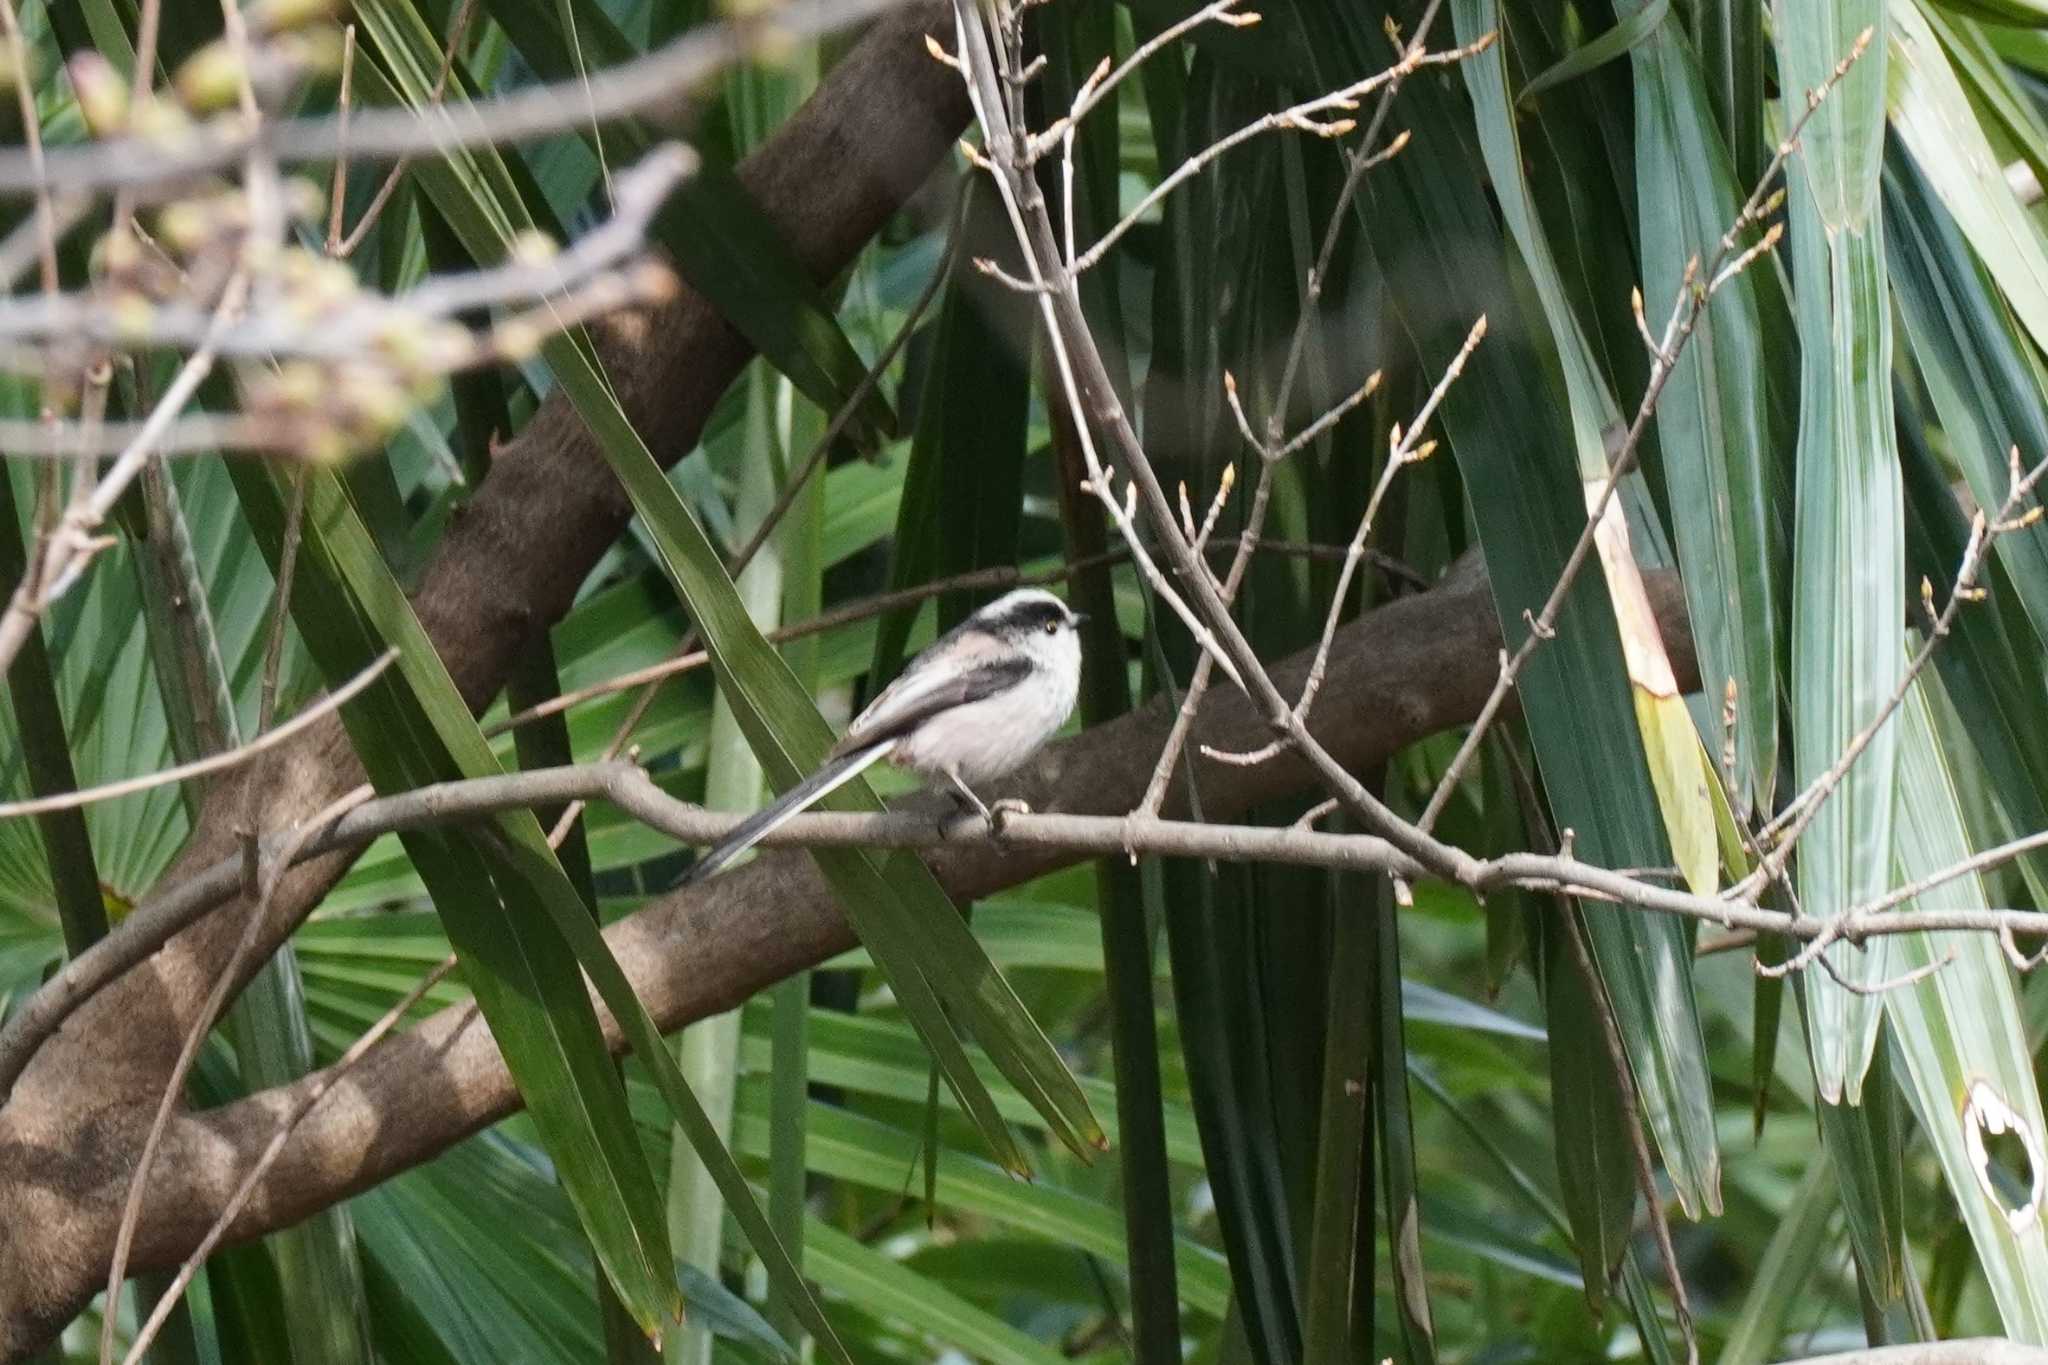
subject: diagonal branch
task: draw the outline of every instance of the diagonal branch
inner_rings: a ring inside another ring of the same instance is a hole
[[[90,1140],[62,1125],[69,1089],[52,1085],[52,1070],[77,1067],[116,1005],[133,1014],[160,980],[160,969],[131,974],[74,1017],[44,1046],[0,1117],[0,1283],[0,1358],[60,1324],[101,1278],[135,1135],[96,1119]],[[229,1234],[238,1241],[281,1226],[429,1158],[512,1109],[517,1097],[487,1030],[471,1011],[458,1007],[370,1050],[302,1121]],[[851,932],[809,856],[777,851],[609,926],[610,944],[657,1023],[668,1029],[729,1007],[767,984],[852,946]],[[1398,599],[1344,627],[1331,651],[1329,698],[1315,715],[1316,737],[1339,761],[1367,768],[1423,736],[1470,720],[1492,680],[1501,635],[1483,572],[1461,568],[1431,591]],[[176,1265],[197,1243],[275,1136],[277,1125],[327,1073],[216,1111],[173,1116],[133,1254],[137,1269]],[[1006,790],[1039,811],[1099,818],[1090,849],[1120,848],[1124,821],[1172,720],[1166,706],[1155,704],[1048,750]],[[930,857],[945,886],[960,896],[980,896],[1090,855],[1067,845],[999,847],[979,839],[946,841]],[[1311,782],[1309,766],[1293,755],[1234,775],[1196,758],[1215,793],[1206,814],[1223,821]],[[1264,733],[1265,717],[1236,692],[1216,692],[1198,719],[1197,738],[1221,747],[1248,747]],[[1678,583],[1663,576],[1651,581],[1682,677],[1693,672]],[[1306,652],[1273,668],[1280,686],[1298,690],[1313,659]],[[279,914],[310,903],[287,877]],[[336,854],[305,865],[322,883],[333,876]],[[235,932],[239,917],[222,914],[204,927]],[[1373,705],[1338,705],[1334,698],[1372,697]],[[917,821],[923,842],[934,838],[929,816]]]
[[[133,1159],[179,1042],[230,956],[248,911],[246,906],[205,918],[92,1000],[38,1053],[0,1112],[0,1321],[0,1359],[46,1337],[89,1288],[78,1272],[90,1262],[103,1274],[114,1227],[100,1216],[121,1191],[109,1187],[87,1208],[77,1192],[118,1178]],[[413,608],[471,708],[483,708],[532,639],[567,610],[592,567],[627,525],[631,507],[571,404],[557,393],[497,452],[489,475],[443,538],[414,595]],[[741,180],[815,281],[834,278],[922,186],[955,140],[968,115],[957,81],[927,57],[922,38],[945,19],[941,5],[912,3],[890,11],[842,57],[808,102],[737,169]],[[646,319],[627,319],[593,329],[623,404],[650,447],[672,461],[692,449],[712,407],[754,352],[702,298],[686,291]],[[179,880],[231,853],[245,783],[260,782],[280,827],[302,820],[363,780],[341,725],[329,719],[275,751],[240,777],[218,784],[169,880]],[[333,853],[297,867],[281,884],[253,957],[260,960],[345,870],[352,854]],[[192,1160],[190,1119],[174,1119],[161,1171]],[[151,1258],[153,1213],[146,1219],[137,1255]],[[76,1104],[82,1085],[95,1103]]]

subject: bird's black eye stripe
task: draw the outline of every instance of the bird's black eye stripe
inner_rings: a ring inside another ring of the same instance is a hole
[[[985,629],[996,631],[1042,631],[1049,635],[1056,634],[1059,628],[1068,623],[1068,614],[1060,604],[1041,600],[1027,600],[1008,607],[999,614],[992,614],[980,619],[980,624]]]

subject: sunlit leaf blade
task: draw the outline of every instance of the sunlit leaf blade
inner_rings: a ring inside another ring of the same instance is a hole
[[[1885,1013],[1895,1034],[1905,1086],[1973,1243],[2006,1331],[2013,1338],[2038,1344],[2048,1342],[2048,1246],[2041,1219],[2048,1134],[2011,972],[1995,937],[1983,934],[1942,933],[1898,936],[1893,965],[1903,971],[1938,967],[1930,976],[1885,995]],[[1971,845],[1930,713],[1929,683],[1921,681],[1903,709],[1895,871],[1903,884],[1953,866],[1970,855]],[[1973,873],[1928,892],[1912,905],[1953,909],[1987,909],[1984,890]],[[2023,1163],[1989,1166],[1985,1156],[2001,1126],[2016,1128],[2026,1155]]]
[[[1744,813],[1770,810],[1778,755],[1777,673],[1781,612],[1776,589],[1783,576],[1767,504],[1763,464],[1766,442],[1764,354],[1755,285],[1747,271],[1722,287],[1698,319],[1661,398],[1656,420],[1675,539],[1705,694],[1718,704],[1728,681],[1734,684],[1736,761],[1733,800]],[[1666,29],[1635,50],[1637,197],[1646,319],[1655,330],[1680,294],[1689,261],[1707,259],[1733,221],[1747,188],[1738,185],[1708,108],[1707,93],[1693,57],[1674,30]]]
[[[805,1250],[822,1281],[852,1300],[909,1323],[939,1341],[949,1343],[992,1365],[1056,1365],[1067,1357],[898,1262],[815,1218],[806,1223]]]
[[[1979,114],[1981,127],[1999,146],[2020,158],[2007,172],[2009,183],[2020,167],[2031,168],[2037,181],[2048,174],[2048,117],[2023,87],[2024,73],[2017,64],[2008,64],[1999,51],[1997,39],[2010,36],[2029,37],[2017,30],[1974,21],[1943,7],[1938,1],[1920,11],[1939,38],[1959,80]],[[2036,41],[2043,35],[2038,29],[2031,35]]]
[[[1022,1152],[1000,1122],[965,1057],[942,999],[989,1051],[991,1058],[1046,1114],[1058,1136],[1077,1152],[1092,1152],[1103,1136],[1070,1073],[1004,979],[987,960],[930,872],[915,858],[821,851],[817,859],[936,1052],[942,1069],[993,1147],[1017,1170],[1028,1168]],[[551,339],[542,351],[640,513],[655,550],[699,626],[740,721],[775,786],[787,787],[809,772],[830,746],[832,734],[786,664],[763,640],[733,590],[718,554],[625,415],[586,338],[578,333]],[[487,150],[422,166],[419,181],[478,260],[500,260],[528,212],[496,152]],[[421,99],[428,87],[420,35],[389,18],[387,39],[413,63]],[[880,808],[865,781],[856,781],[827,798],[826,806],[851,810]]]
[[[1795,536],[1791,675],[1795,778],[1800,789],[1831,772],[1851,739],[1878,711],[1902,674],[1904,557],[1901,500],[1892,415],[1890,303],[1877,191],[1883,133],[1884,15],[1881,0],[1780,6],[1777,29],[1788,122],[1807,113],[1807,100],[1793,92],[1821,90],[1868,27],[1877,35],[1805,125],[1801,153],[1788,172],[1802,373]],[[1887,729],[1836,782],[1798,846],[1798,889],[1804,913],[1825,918],[1881,893],[1887,885],[1897,733]],[[1827,1102],[1857,1101],[1882,1012],[1875,997],[1850,992],[1818,969],[1802,976],[1816,1083]],[[1830,948],[1830,968],[1852,982],[1872,982],[1883,974],[1883,953]]]
[[[1878,173],[1884,137],[1883,111],[1886,86],[1886,8],[1884,0],[1815,0],[1814,4],[1781,2],[1775,6],[1773,27],[1780,63],[1782,93],[1787,121],[1806,113],[1809,100],[1833,82],[1833,89],[1805,125],[1792,173],[1813,195],[1813,210],[1830,231],[1859,231],[1876,213]],[[1837,82],[1834,75],[1868,34],[1868,48]]]
[[[2031,28],[2048,28],[2048,5],[2038,0],[1935,0],[1939,6],[1956,14],[1997,24]]]
[[[1114,1261],[1122,1261],[1125,1248],[1120,1216],[1116,1208],[1046,1180],[1021,1183],[977,1156],[949,1148],[940,1155],[938,1178],[942,1201],[949,1206],[973,1209],[978,1215]],[[889,1194],[899,1193],[916,1154],[918,1134],[844,1109],[812,1101],[810,1165],[815,1173]],[[1221,1317],[1230,1300],[1230,1279],[1221,1256],[1185,1235],[1177,1241],[1176,1256],[1186,1305],[1209,1317]],[[765,1105],[743,1094],[734,1144],[743,1154],[766,1156]]]
[[[460,834],[423,830],[406,837],[407,849],[430,889],[481,1009],[540,1128],[599,1259],[644,1332],[656,1336],[680,1311],[651,1173],[632,1131],[624,1093],[581,978],[557,930],[543,922],[540,889],[515,878],[495,878],[473,839]],[[322,671],[339,683],[391,645],[400,650],[398,666],[343,712],[371,780],[387,792],[497,769],[445,670],[330,471],[307,471],[306,521],[292,605]],[[245,508],[273,562],[280,550],[284,517],[280,477],[252,464],[233,469]],[[542,839],[533,815],[523,812],[498,821],[507,838]]]
[[[1441,409],[1466,482],[1505,634],[1515,644],[1551,589],[1585,520],[1585,474],[1605,468],[1602,424],[1615,407],[1575,337],[1563,299],[1546,306],[1550,336],[1565,366],[1572,434],[1567,438],[1518,349],[1529,344],[1502,281],[1475,281],[1472,255],[1417,254],[1403,273],[1429,298],[1428,317],[1443,318],[1446,298],[1486,297],[1490,335]],[[1539,764],[1558,823],[1575,830],[1582,855],[1594,839],[1602,851],[1590,856],[1625,864],[1645,855],[1666,866],[1671,855],[1661,814],[1690,818],[1687,807],[1665,808],[1649,778],[1612,608],[1592,574],[1580,576],[1561,618],[1568,627],[1535,655],[1519,686]],[[1628,1045],[1644,1111],[1687,1210],[1718,1209],[1719,1164],[1696,1005],[1690,989],[1690,928],[1653,916],[1588,907],[1586,929]],[[1450,242],[1492,233],[1462,171],[1408,175],[1406,155],[1388,168],[1414,198],[1404,207],[1421,221],[1393,213],[1378,229]],[[1529,223],[1518,242],[1536,241],[1505,108],[1504,77],[1481,58],[1465,67],[1476,101],[1495,112],[1480,128],[1507,218]],[[1416,141],[1432,165],[1444,165],[1420,91],[1411,90]],[[1493,10],[1483,0],[1458,0],[1459,36],[1477,38]],[[1422,349],[1426,370],[1443,365],[1450,329],[1440,322]],[[1566,468],[1562,448],[1568,439],[1576,455]]]

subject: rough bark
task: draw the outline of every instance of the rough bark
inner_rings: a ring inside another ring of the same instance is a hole
[[[237,906],[178,937],[151,961],[79,1011],[37,1057],[0,1112],[0,1357],[20,1353],[71,1314],[103,1270],[113,1219],[172,1057],[242,928]],[[558,393],[498,455],[478,494],[451,526],[414,597],[415,608],[467,700],[479,707],[498,691],[515,657],[568,608],[579,585],[628,520],[629,505],[580,420]],[[950,9],[921,1],[884,17],[834,69],[810,101],[739,169],[742,179],[817,280],[832,278],[929,177],[967,122],[968,110],[957,76],[929,59],[923,35],[950,33]],[[686,291],[659,314],[601,337],[610,371],[627,411],[658,458],[670,463],[689,450],[718,399],[753,351],[700,297]],[[169,878],[209,864],[235,849],[244,812],[257,809],[268,827],[282,827],[312,814],[363,778],[339,724],[312,730],[247,779],[261,784],[261,801],[249,803],[242,784],[222,784]],[[266,950],[347,868],[340,856],[308,863],[285,882],[262,943]],[[229,1154],[189,1123],[172,1134],[159,1170],[208,1170]]]
[[[303,1122],[233,1230],[238,1240],[262,1235],[418,1164],[517,1108],[518,1097],[489,1033],[472,1006],[450,1007],[372,1051]],[[852,933],[806,854],[779,852],[666,898],[608,929],[609,944],[656,1022],[667,1031],[734,1006],[768,985],[853,945]],[[1477,570],[1458,574],[1435,589],[1383,607],[1340,630],[1312,730],[1349,768],[1370,768],[1417,739],[1473,719],[1491,686],[1502,642],[1488,584]],[[216,1111],[179,1118],[136,1247],[137,1268],[173,1264],[197,1242],[309,1079]],[[1172,716],[1157,704],[1049,748],[1003,791],[1046,811],[1117,815],[1137,803]],[[60,1306],[67,1313],[97,1288],[124,1184],[118,1165],[95,1181],[67,1185],[60,1201],[70,1243],[85,1261]],[[1309,788],[1308,768],[1290,755],[1247,771],[1196,759],[1207,817],[1227,820],[1258,803]],[[979,897],[1046,872],[1074,856],[981,847],[938,850],[929,860],[953,895]],[[1264,742],[1268,730],[1241,695],[1217,688],[1200,713],[1194,742],[1241,750]],[[1653,575],[1651,589],[1681,683],[1691,688],[1696,673],[1679,586],[1669,575]],[[1309,661],[1300,654],[1274,670],[1283,689],[1298,689]],[[0,1328],[20,1311],[7,1280],[0,1282]],[[74,1168],[62,1153],[46,1152],[51,1170]],[[614,1049],[623,1043],[600,1007]],[[1185,813],[1178,794],[1165,813]]]
[[[121,1202],[171,1058],[239,932],[246,906],[226,907],[76,1013],[38,1055],[0,1112],[0,1357],[13,1358],[41,1344],[102,1282]],[[629,508],[580,422],[559,395],[500,454],[476,498],[451,528],[414,599],[420,616],[468,701],[483,706],[536,633],[560,617],[593,564],[624,527]],[[928,175],[967,120],[957,78],[926,56],[921,34],[948,28],[946,7],[923,3],[883,19],[741,175],[818,278],[835,275]],[[276,1228],[427,1159],[514,1108],[518,1100],[488,1033],[470,1010],[450,1009],[377,1049],[307,1119],[234,1231],[242,1239]],[[776,854],[653,906],[608,931],[614,950],[656,1019],[667,1029],[715,1012],[851,943],[847,926],[803,855]],[[1351,767],[1370,767],[1412,740],[1471,718],[1494,679],[1500,635],[1484,578],[1471,574],[1380,610],[1342,631],[1313,728]],[[608,362],[628,411],[660,459],[687,452],[717,399],[751,351],[701,300],[688,294],[641,329],[606,338]],[[286,1087],[208,1114],[180,1114],[157,1161],[135,1267],[172,1264],[194,1245],[297,1091]],[[213,800],[171,878],[214,862],[235,848],[244,810],[277,827],[309,816],[362,778],[338,724],[311,733],[255,775],[260,803],[231,783]],[[1154,708],[1054,747],[1011,786],[1040,808],[1114,814],[1134,804],[1168,719]],[[1044,872],[1055,860],[962,848],[935,854],[933,866],[956,894],[979,895]],[[1208,813],[1224,817],[1308,783],[1291,756],[1256,769],[1203,772]],[[347,865],[339,855],[304,865],[281,889],[266,947],[329,889]],[[1201,738],[1228,747],[1253,747],[1268,735],[1240,698],[1218,689],[1201,715]],[[1691,669],[1676,586],[1660,579],[1658,602],[1682,676]],[[1283,686],[1298,686],[1305,659],[1280,670]]]

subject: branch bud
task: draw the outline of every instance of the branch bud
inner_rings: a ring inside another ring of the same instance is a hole
[[[68,63],[68,72],[86,125],[96,137],[107,137],[122,131],[126,125],[130,104],[127,84],[109,62],[97,52],[81,51]]]
[[[242,88],[250,73],[240,57],[225,40],[217,40],[206,45],[187,59],[176,74],[174,85],[185,106],[194,113],[205,114],[226,108],[237,102]]]

